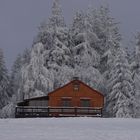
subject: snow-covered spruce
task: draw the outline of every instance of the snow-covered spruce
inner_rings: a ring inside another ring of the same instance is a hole
[[[134,88],[136,101],[135,104],[135,109],[136,117],[140,117],[140,33],[138,33],[136,37],[136,44],[134,54],[134,58],[132,62],[131,67],[133,74],[134,86],[135,86]]]
[[[83,12],[77,12],[74,18],[70,33],[71,33],[72,43],[73,41],[72,50],[73,56],[74,72],[75,72],[74,74],[78,76],[82,80],[92,87],[99,89],[99,85],[102,85],[102,78],[101,74],[98,70],[98,68],[100,60],[100,56],[96,50],[95,50],[93,45],[91,45],[91,38],[94,40],[96,40],[95,36],[91,31],[91,27],[89,26],[89,22],[87,17],[86,16]]]
[[[134,85],[132,77],[132,74],[130,70],[130,67],[126,58],[127,57],[126,54],[123,49],[118,49],[118,52],[117,50],[116,55],[114,61],[114,66],[113,66],[111,71],[110,72],[108,83],[108,88],[109,90],[107,96],[107,111],[109,112],[110,116],[117,117],[134,117],[134,105],[135,101],[134,92]]]
[[[10,96],[11,96],[10,90],[10,86],[8,85],[10,85],[8,73],[4,60],[3,52],[1,48],[0,51],[0,109],[6,105],[7,104],[8,104]]]
[[[50,91],[53,89],[53,76],[45,66],[44,67],[45,63],[44,54],[45,50],[43,44],[41,43],[37,43],[32,47],[31,54],[31,58],[29,64],[30,65],[25,66],[22,70],[22,74],[23,86],[24,84],[23,88],[24,98],[29,98],[37,96],[41,96],[45,95]]]

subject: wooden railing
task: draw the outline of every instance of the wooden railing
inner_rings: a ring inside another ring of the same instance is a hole
[[[98,117],[102,117],[102,108],[83,107],[39,107],[29,106],[31,107],[23,106],[19,106],[17,107],[16,108],[15,113],[15,117],[18,118],[35,117],[63,117],[70,116],[68,117],[73,116],[85,116]]]

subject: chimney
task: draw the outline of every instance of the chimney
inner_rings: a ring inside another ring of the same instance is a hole
[[[79,77],[73,77],[73,80],[79,80]]]

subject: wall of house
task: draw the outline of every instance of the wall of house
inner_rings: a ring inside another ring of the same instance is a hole
[[[31,100],[28,102],[29,106],[48,106],[48,100],[42,100],[44,99],[40,100],[41,99],[37,100]]]
[[[104,101],[104,97],[96,91],[93,90],[87,86],[81,83],[79,83],[79,88],[78,90],[74,90],[74,83],[71,83],[67,85],[62,88],[60,88],[60,89],[53,92],[48,95],[49,97],[48,105],[52,107],[63,106],[63,100],[70,100],[71,104],[70,106],[73,107],[81,107],[82,103],[81,104],[81,100],[89,100],[90,102],[90,107],[103,107]]]

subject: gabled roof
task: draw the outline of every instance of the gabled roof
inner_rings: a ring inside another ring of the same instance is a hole
[[[83,82],[79,80],[72,80],[72,81],[61,87],[49,93],[48,92],[48,96],[50,94],[52,94],[57,91],[67,86],[72,83],[77,82],[84,85],[85,86],[95,92],[99,94],[104,97],[103,94],[102,94],[98,91],[92,88]]]
[[[45,96],[30,98],[31,99],[26,99],[22,102],[20,103],[26,102],[30,100],[42,99],[46,98],[44,99],[49,99],[49,97],[47,96],[50,94],[52,94],[57,91],[60,90],[65,87],[72,83],[78,82],[78,83],[82,84],[93,91],[99,94],[104,97],[103,94],[102,94],[98,91],[92,88],[83,82],[79,80],[72,80],[72,81],[61,87],[49,93],[47,93],[49,94]]]

